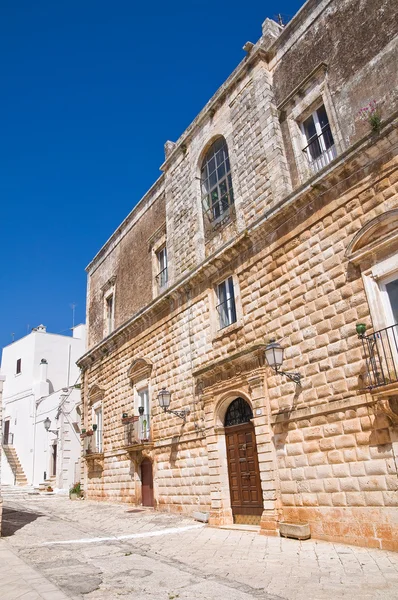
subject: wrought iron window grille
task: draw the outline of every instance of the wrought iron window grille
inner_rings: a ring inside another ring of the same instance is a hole
[[[226,427],[238,425],[250,422],[253,417],[253,413],[251,408],[249,404],[242,398],[238,397],[230,404],[227,410],[224,421],[224,426]]]

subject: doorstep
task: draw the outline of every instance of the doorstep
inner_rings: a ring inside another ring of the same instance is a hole
[[[229,530],[246,531],[259,533],[261,528],[259,525],[239,524],[232,524],[228,525],[225,525],[219,526],[216,528],[221,529]]]

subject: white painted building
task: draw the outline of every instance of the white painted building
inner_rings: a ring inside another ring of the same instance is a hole
[[[55,490],[68,490],[80,473],[80,416],[79,412],[80,394],[80,371],[75,362],[85,352],[85,324],[74,327],[72,337],[47,332],[45,327],[40,325],[28,335],[3,348],[1,372],[5,378],[3,392],[2,456],[1,461],[2,484],[32,485],[37,486],[47,480]],[[47,418],[51,421],[48,432],[45,428],[44,423]]]

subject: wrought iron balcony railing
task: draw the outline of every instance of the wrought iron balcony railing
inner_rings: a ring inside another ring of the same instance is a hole
[[[143,414],[138,416],[124,418],[122,421],[125,429],[124,440],[125,446],[131,446],[143,444],[151,441],[150,422],[150,416],[147,414]]]
[[[398,382],[398,323],[367,335],[358,335],[362,341],[366,363],[367,375],[367,388],[371,389],[393,383]]]
[[[167,285],[168,281],[168,267],[166,267],[160,271],[156,277],[157,282],[159,289],[163,288]]]
[[[306,155],[312,169],[316,173],[331,162],[337,155],[337,153],[333,138],[329,124],[327,124],[322,130],[321,134],[313,136],[309,141],[308,145],[302,150]]]
[[[97,429],[91,433],[85,435],[83,445],[84,454],[86,455],[102,453],[103,451],[102,431]]]
[[[13,445],[14,434],[10,432],[6,433],[3,433],[2,442],[3,445]]]

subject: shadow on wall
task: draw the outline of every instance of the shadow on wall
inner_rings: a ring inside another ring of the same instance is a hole
[[[40,517],[45,516],[41,513],[31,512],[11,509],[3,506],[3,514],[1,530],[1,537],[9,537],[13,535],[17,531],[27,525],[33,522]]]

